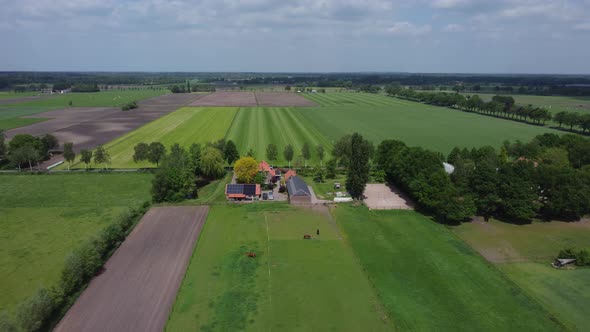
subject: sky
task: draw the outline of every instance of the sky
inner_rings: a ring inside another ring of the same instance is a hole
[[[0,0],[0,71],[193,71],[318,72],[367,72],[476,73],[533,73],[590,74],[590,0],[566,1],[528,0],[419,0],[409,1],[363,0],[141,0]]]

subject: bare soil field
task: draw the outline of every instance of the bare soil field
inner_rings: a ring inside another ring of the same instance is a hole
[[[280,106],[308,107],[309,106],[319,106],[312,101],[305,98],[300,95],[295,93],[279,92],[256,92],[256,98],[259,106],[267,106],[271,107]]]
[[[301,96],[294,93],[276,92],[243,92],[219,91],[204,97],[190,104],[190,106],[241,106],[245,107],[266,106],[270,107],[291,106],[317,106],[317,104]]]
[[[258,105],[254,93],[250,92],[216,92],[206,96],[196,101],[191,103],[190,106],[246,106],[244,107],[250,106],[254,107]]]
[[[400,210],[409,210],[414,209],[412,202],[402,193],[394,187],[383,184],[367,184],[364,194],[365,198],[364,202],[369,209],[387,210],[391,210],[395,209]]]
[[[72,108],[40,113],[29,117],[50,118],[55,119],[6,131],[6,135],[9,139],[18,134],[44,135],[48,133],[56,136],[61,144],[65,142],[73,142],[75,151],[78,152],[82,149],[93,149],[178,109],[206,95],[204,94],[169,94],[151,98],[139,102],[139,108],[127,111],[122,111],[117,108]],[[64,159],[60,156],[57,156],[39,166],[44,168]],[[82,109],[82,113],[76,112]]]
[[[198,207],[159,207],[150,209],[120,247],[107,262],[102,273],[93,279],[88,287],[81,295],[70,309],[54,331],[58,332],[73,331],[114,331],[155,331],[160,332],[164,330],[170,310],[175,300],[177,291],[183,278],[196,241],[202,228],[208,213],[208,206]]]

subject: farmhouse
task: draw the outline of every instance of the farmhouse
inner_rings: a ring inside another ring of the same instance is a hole
[[[258,167],[259,172],[263,172],[266,174],[267,178],[267,182],[269,182],[275,180],[277,175],[276,172],[276,170],[271,167],[266,161],[261,161],[259,164],[259,169]]]
[[[307,204],[312,202],[312,196],[308,186],[302,178],[298,176],[294,175],[287,180],[286,185],[289,198],[291,204]]]
[[[260,198],[261,194],[261,188],[259,184],[226,184],[225,193],[227,200],[238,200],[249,199]]]
[[[296,175],[296,171],[294,170],[289,169],[285,174],[284,177],[285,181],[288,181],[291,177]]]

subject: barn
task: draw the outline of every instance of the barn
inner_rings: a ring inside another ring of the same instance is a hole
[[[308,186],[302,178],[298,176],[294,175],[287,180],[286,185],[290,203],[293,204],[310,204],[312,201],[312,196]]]
[[[261,188],[259,184],[226,184],[225,193],[227,200],[239,200],[260,198],[261,194]]]

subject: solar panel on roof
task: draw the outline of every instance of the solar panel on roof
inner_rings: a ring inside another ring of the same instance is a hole
[[[256,194],[256,185],[252,184],[245,184],[247,185],[242,185],[244,186],[243,191],[244,194],[248,196],[255,196]]]
[[[243,185],[241,184],[229,184],[227,188],[227,194],[242,194],[243,192]]]

